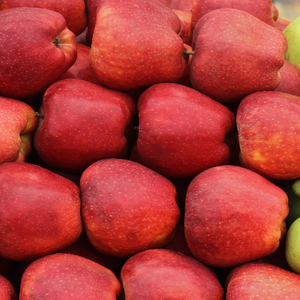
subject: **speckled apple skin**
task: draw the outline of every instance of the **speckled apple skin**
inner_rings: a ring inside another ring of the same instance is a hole
[[[18,261],[29,260],[57,251],[70,245],[78,238],[82,230],[81,216],[80,211],[81,203],[79,195],[79,188],[71,181],[65,178],[39,166],[24,162],[13,162],[0,165],[0,191],[1,195],[0,204],[0,255],[9,259]]]
[[[165,5],[157,1],[141,0],[101,0],[98,5],[95,28],[91,45],[90,60],[90,65],[100,83],[112,88],[122,90],[130,90],[151,85],[160,82],[175,82],[181,78],[184,72],[186,64],[186,60],[184,54],[184,45],[181,36],[183,33],[183,26],[180,20],[173,10]]]
[[[76,36],[83,32],[87,25],[87,17],[85,9],[85,2],[82,0],[71,0],[73,1],[65,0],[54,1],[40,0],[1,0],[0,7],[0,11],[2,10],[14,8],[19,7],[34,7],[43,8],[55,11],[63,15],[66,21],[66,24],[69,30],[71,30]]]
[[[276,300],[289,299],[300,299],[300,275],[280,268],[270,264],[264,263],[256,263],[247,263],[233,269],[229,274],[226,280],[226,300],[230,300],[251,299],[255,300],[268,299]]]
[[[274,91],[277,91],[286,93],[300,97],[300,70],[298,67],[286,60],[285,60],[284,64],[280,70],[281,78],[281,80],[279,84]]]
[[[115,300],[120,296],[122,289],[121,285],[116,276],[108,269],[88,259],[72,254],[63,254],[59,253],[45,256],[35,261],[29,265],[22,276],[20,288],[20,296],[19,300],[36,300],[40,299],[47,300],[58,300],[62,299],[67,300],[97,300],[101,299],[110,300]]]
[[[17,300],[18,298],[17,294],[13,286],[10,281],[6,278],[4,276],[0,275],[0,299],[3,300]]]
[[[134,300],[138,299],[151,300],[171,299],[184,300],[188,299],[201,300],[223,300],[224,292],[216,275],[211,269],[195,259],[174,251],[163,249],[152,249],[141,252],[130,257],[123,266],[120,277],[123,285],[126,300]]]
[[[278,17],[278,11],[276,7],[272,4],[272,0],[231,0],[227,1],[219,0],[192,0],[192,22],[191,22],[193,30],[201,17],[202,17],[207,13],[213,10],[223,8],[232,8],[241,10],[246,12],[250,14],[264,22],[274,27],[276,26],[276,21]]]
[[[81,172],[91,164],[100,159],[115,157],[125,157],[127,149],[127,139],[125,135],[125,131],[127,127],[131,122],[136,110],[136,106],[132,98],[122,92],[105,88],[95,84],[82,80],[69,78],[57,82],[51,85],[46,91],[43,97],[43,101],[39,111],[45,116],[39,120],[39,124],[33,139],[35,148],[38,154],[44,162],[52,168],[70,172]]]
[[[0,113],[1,117],[0,126],[0,143],[1,147],[0,152],[0,164],[7,162],[12,162],[16,161],[23,162],[27,158],[31,151],[32,146],[31,144],[33,133],[37,127],[38,121],[35,115],[35,111],[26,103],[18,100],[0,96]]]
[[[210,167],[219,165],[230,160],[230,149],[225,142],[226,136],[235,131],[235,116],[228,108],[193,89],[179,84],[169,83],[161,83],[149,87],[140,97],[137,105],[139,120],[139,127],[137,143],[137,150],[141,163],[169,178],[182,178],[196,175],[200,172]]]
[[[77,58],[75,62],[63,75],[58,78],[58,80],[69,78],[81,79],[93,83],[100,85],[101,85],[99,82],[96,78],[93,72],[90,67],[89,59],[90,47],[84,44],[77,43]]]
[[[284,93],[272,91],[266,92],[258,92],[244,98],[240,104],[237,113],[237,120],[238,136],[240,148],[240,159],[242,165],[270,179],[283,180],[295,179],[300,177],[300,152],[299,148],[300,142],[300,124],[299,120],[300,114],[300,97]]]
[[[197,24],[193,33],[192,47],[195,52],[191,61],[190,78],[194,88],[209,96],[215,100],[224,103],[238,102],[248,95],[255,92],[265,90],[274,90],[280,82],[281,77],[279,70],[284,65],[284,56],[287,49],[287,41],[282,32],[246,12],[237,9],[227,8],[223,8],[209,12],[202,17]]]
[[[68,29],[64,18],[61,14],[51,10],[41,8],[25,7],[18,7],[4,10],[0,12],[0,55],[1,59],[0,68],[0,95],[15,98],[21,98],[35,95],[43,91],[72,65],[75,61],[77,56],[76,47],[76,38],[73,32]],[[52,42],[57,38],[58,47]]]
[[[176,190],[173,184],[167,179],[150,169],[138,163],[129,160],[121,159],[104,159],[94,163],[85,170],[82,175],[80,181],[80,185],[82,204],[82,214],[84,226],[90,241],[96,249],[105,254],[122,257],[128,257],[140,251],[145,250],[150,248],[161,247],[167,244],[173,236],[173,232],[180,217],[180,211],[177,205],[176,198]]]
[[[225,165],[211,168],[202,172],[193,179],[188,188],[186,196],[185,217],[185,234],[188,247],[196,258],[208,265],[216,267],[230,267],[272,254],[278,247],[281,239],[286,232],[285,219],[289,211],[287,195],[283,190],[260,175],[250,170],[237,166]]]

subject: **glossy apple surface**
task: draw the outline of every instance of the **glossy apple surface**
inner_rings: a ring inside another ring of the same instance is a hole
[[[289,211],[287,195],[283,190],[262,176],[250,170],[238,166],[224,165],[211,168],[200,173],[193,179],[188,187],[186,197],[184,227],[187,244],[193,255],[198,259],[208,265],[218,267],[230,267],[256,259],[273,253],[278,247],[282,238],[286,232],[285,219]]]

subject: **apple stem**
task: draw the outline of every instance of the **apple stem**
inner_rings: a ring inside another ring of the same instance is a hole
[[[195,51],[185,49],[184,52],[184,54],[189,55],[194,55],[195,53]]]
[[[39,118],[44,119],[44,115],[38,112],[35,112],[35,117]]]

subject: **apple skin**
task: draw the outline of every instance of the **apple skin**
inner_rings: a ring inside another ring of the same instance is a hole
[[[281,31],[283,31],[286,27],[288,25],[292,22],[291,21],[281,18],[277,18],[276,23],[276,28],[280,30]]]
[[[186,299],[203,300],[207,299],[216,300],[222,300],[224,295],[222,287],[216,275],[211,269],[195,259],[186,255],[169,250],[163,249],[150,249],[136,254],[130,257],[123,266],[120,277],[123,285],[126,300],[145,299]]]
[[[71,66],[75,61],[77,56],[76,45],[76,38],[73,32],[68,29],[64,18],[61,14],[47,9],[27,7],[18,7],[4,10],[0,12],[0,52],[1,62],[0,75],[1,79],[0,84],[0,95],[13,98],[22,98],[32,96],[42,92]]]
[[[230,149],[224,140],[235,130],[235,119],[234,115],[228,108],[193,89],[179,84],[171,83],[161,83],[149,87],[140,97],[137,104],[139,121],[139,127],[137,143],[137,153],[141,163],[169,178],[183,178],[193,176],[210,167],[229,162],[230,158]]]
[[[181,20],[183,27],[183,32],[182,36],[181,36],[184,43],[184,44],[191,45],[192,38],[191,23],[191,13],[181,10],[177,9],[173,9],[173,10],[179,18]]]
[[[69,172],[81,172],[92,163],[100,159],[115,157],[125,157],[127,150],[127,139],[125,135],[126,128],[130,125],[136,109],[134,101],[125,93],[107,88],[79,79],[64,79],[52,84],[45,92],[39,112],[44,118],[40,118],[38,127],[34,135],[34,146],[38,154],[44,162],[52,168]]]
[[[112,158],[99,160],[83,171],[80,181],[80,185],[82,204],[82,216],[85,230],[90,241],[97,250],[105,254],[120,257],[128,257],[140,251],[152,248],[163,247],[172,239],[176,225],[180,217],[180,211],[176,202],[176,190],[173,184],[167,179],[150,169],[138,163],[125,159],[116,159]]]
[[[285,59],[293,64],[299,68],[300,68],[299,49],[299,45],[300,29],[299,31],[300,25],[300,16],[299,16],[287,25],[282,31],[288,42],[288,48],[285,54]]]
[[[97,12],[98,5],[100,4],[102,0],[85,0],[87,13],[88,17],[87,36],[86,35],[87,44],[90,45],[92,41],[93,35],[95,28]],[[172,8],[168,0],[153,0],[159,2],[165,5],[170,8]]]
[[[19,296],[19,300],[24,300],[41,299],[45,300],[74,299],[82,300],[97,299],[114,300],[121,295],[122,287],[116,276],[108,269],[88,259],[72,254],[67,254],[59,253],[45,256],[32,262],[27,268],[22,276]]]
[[[67,253],[77,255],[85,258],[95,262],[105,267],[113,272],[117,276],[119,276],[120,271],[126,259],[106,255],[100,252],[93,247],[88,238],[85,231],[82,231],[80,237],[71,245],[59,251],[59,253]]]
[[[266,263],[252,262],[244,264],[233,269],[229,274],[226,280],[226,300],[249,299],[257,300],[262,299],[266,299],[266,297],[273,300],[292,299],[299,299],[300,287],[300,275]]]
[[[272,180],[288,180],[295,179],[300,177],[300,156],[299,147],[300,139],[299,135],[300,127],[299,121],[300,113],[300,98],[290,94],[273,91],[267,91],[263,92],[257,92],[244,98],[241,102],[237,110],[236,119],[240,149],[240,157],[241,165],[250,169]]]
[[[18,297],[16,292],[13,286],[10,281],[6,278],[4,276],[0,275],[0,299],[3,300],[18,300]]]
[[[189,248],[194,256],[205,264],[216,267],[230,267],[269,255],[277,249],[286,231],[285,219],[289,211],[287,195],[283,190],[260,175],[250,170],[238,166],[224,165],[211,168],[200,173],[192,180],[187,190],[184,222],[186,240]]]
[[[231,0],[227,1],[217,0],[192,0],[192,11],[191,9],[192,17],[191,26],[193,31],[198,21],[207,13],[216,9],[225,8],[231,8],[241,10],[246,12],[250,14],[269,25],[275,27],[278,16],[278,11],[276,7],[272,4],[272,0]]]
[[[0,164],[7,162],[24,162],[29,155],[32,147],[31,145],[33,133],[36,130],[38,122],[35,116],[35,111],[27,104],[18,100],[0,96],[0,142],[1,146],[0,155]]]
[[[300,225],[300,217],[293,221],[293,222],[290,226],[287,232],[286,239],[286,247],[285,249],[286,259],[289,265],[293,271],[300,274],[300,229],[299,231]]]
[[[0,226],[0,255],[6,258],[18,261],[31,260],[39,257],[62,249],[70,245],[80,236],[82,229],[80,210],[81,205],[79,188],[74,183],[67,179],[39,166],[28,163],[11,162],[0,165],[0,189],[1,193]]]
[[[56,81],[64,79],[71,78],[85,80],[92,83],[96,84],[101,85],[97,79],[96,78],[92,70],[91,70],[89,61],[90,47],[86,45],[78,43],[77,44],[77,58],[74,64],[63,74],[59,77]]]
[[[172,9],[184,11],[190,13],[192,12],[193,0],[169,0],[170,5],[172,8]]]
[[[126,1],[118,0],[103,0],[98,3],[96,23],[91,46],[90,59],[90,64],[99,82],[111,88],[126,91],[152,85],[161,82],[175,82],[181,78],[184,72],[186,64],[186,58],[184,54],[184,44],[181,37],[183,33],[183,24],[173,10],[165,5],[154,0],[130,0]]]
[[[273,90],[279,85],[281,78],[279,70],[284,65],[284,58],[287,47],[287,41],[284,35],[276,28],[269,25],[246,12],[237,9],[227,8],[223,8],[214,10],[206,14],[200,19],[195,28],[193,34],[192,47],[195,52],[191,61],[190,78],[194,88],[207,95],[213,99],[222,103],[227,104],[240,101],[246,96],[252,93],[263,90]]]
[[[47,9],[55,11],[61,14],[65,18],[68,29],[72,31],[76,36],[83,32],[87,25],[87,17],[85,3],[83,0],[71,0],[73,1],[65,0],[53,0],[49,1],[33,0],[1,0],[0,7],[0,11],[7,9],[19,7],[34,7]]]
[[[285,60],[284,65],[281,67],[280,72],[281,76],[281,80],[279,84],[274,91],[277,91],[291,94],[300,97],[300,69],[296,66],[289,62],[289,61]]]

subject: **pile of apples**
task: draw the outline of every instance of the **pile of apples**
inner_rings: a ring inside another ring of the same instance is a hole
[[[278,299],[300,299],[300,47],[300,19],[290,22],[281,18],[271,0],[47,0],[1,0],[0,7],[0,300],[116,299],[120,300],[173,299],[189,300]]]

